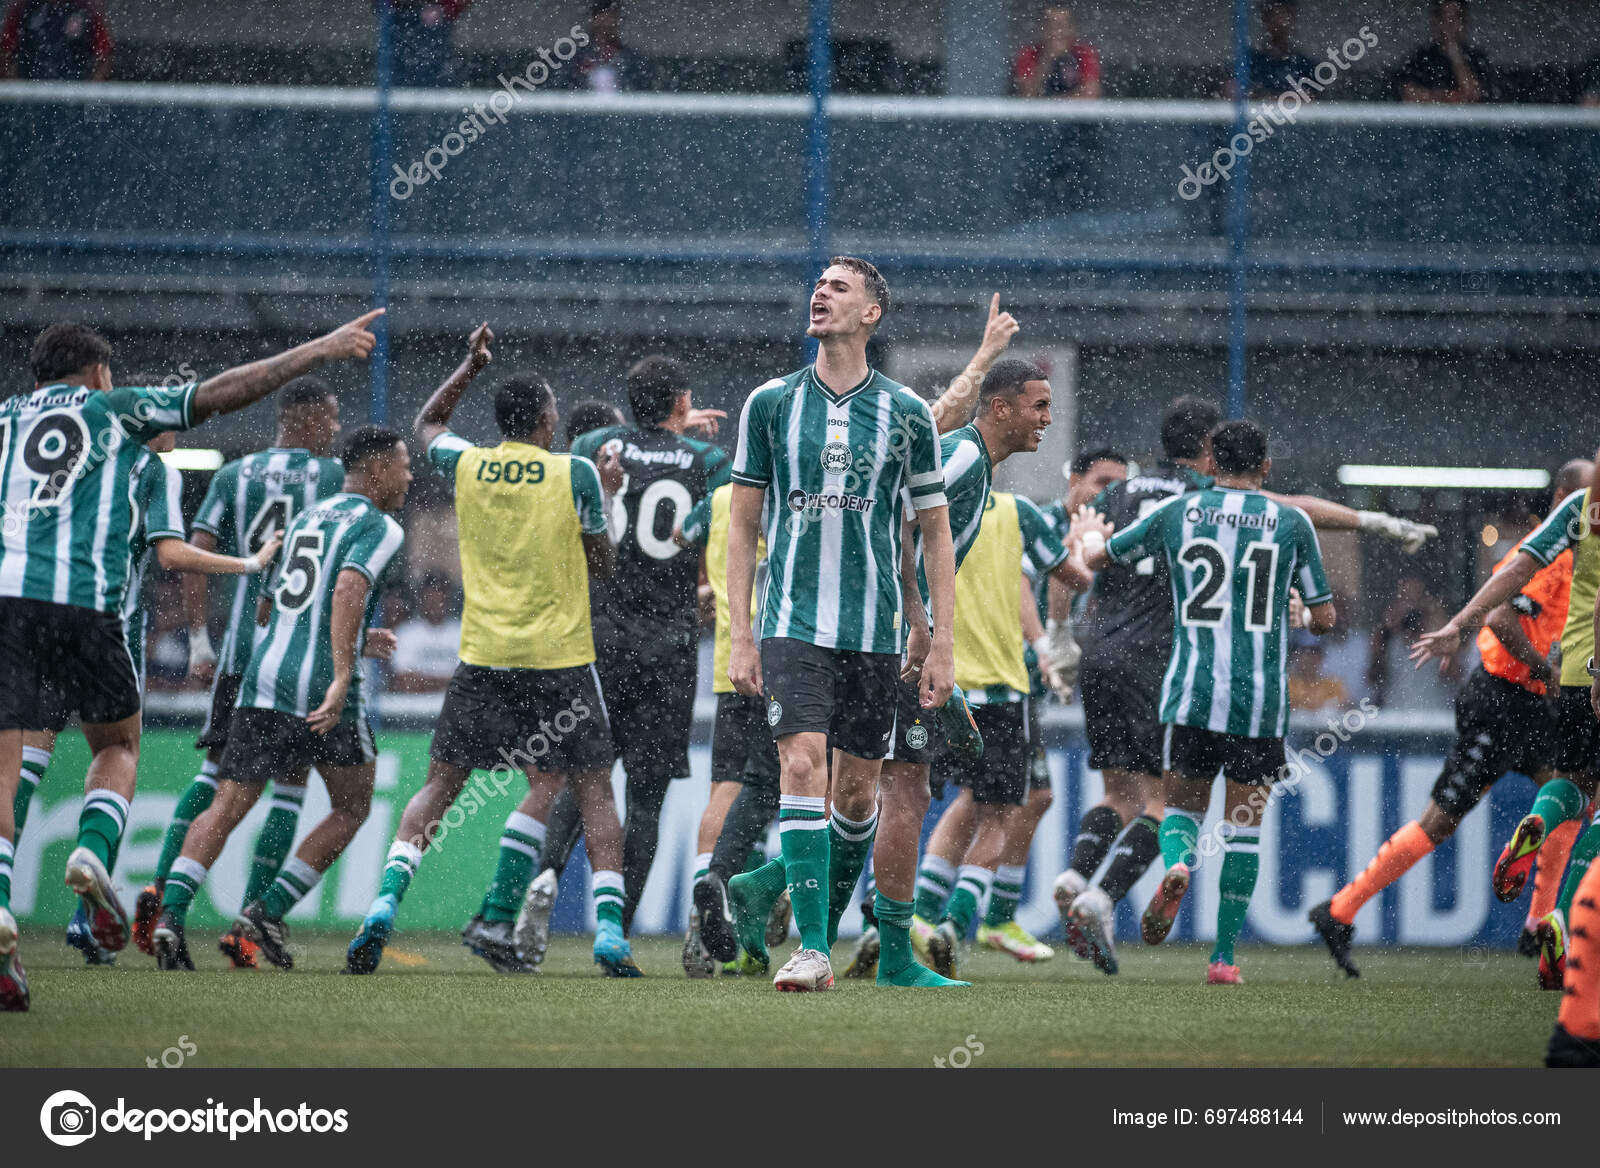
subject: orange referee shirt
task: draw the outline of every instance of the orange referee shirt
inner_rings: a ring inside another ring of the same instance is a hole
[[[1551,643],[1560,636],[1566,620],[1573,570],[1573,552],[1568,548],[1548,565],[1542,568],[1510,602],[1512,609],[1518,614],[1523,630],[1541,656],[1548,655]],[[1478,634],[1477,643],[1483,666],[1490,674],[1539,694],[1545,693],[1543,683],[1530,680],[1529,668],[1510,654],[1486,625]],[[1495,566],[1497,572],[1517,555],[1519,549],[1515,547]]]

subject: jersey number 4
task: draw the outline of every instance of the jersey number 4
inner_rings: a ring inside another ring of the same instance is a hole
[[[1186,543],[1179,552],[1178,561],[1191,575],[1191,589],[1181,608],[1180,619],[1185,626],[1216,627],[1223,625],[1228,609],[1217,599],[1224,593],[1231,597],[1230,563],[1221,545],[1211,539],[1199,538]],[[1242,567],[1246,574],[1244,629],[1253,632],[1266,632],[1271,630],[1271,598],[1275,595],[1278,544],[1257,541],[1244,554]]]

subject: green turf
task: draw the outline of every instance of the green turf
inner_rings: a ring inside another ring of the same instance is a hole
[[[765,978],[689,982],[679,968],[677,941],[651,938],[635,943],[645,980],[603,980],[590,963],[587,939],[556,938],[542,976],[498,977],[450,936],[401,935],[377,976],[339,977],[346,937],[296,934],[297,971],[228,972],[208,933],[190,937],[202,973],[157,975],[151,959],[129,948],[114,969],[89,970],[53,935],[31,929],[22,940],[35,998],[32,1013],[0,1018],[0,1066],[139,1066],[186,1038],[196,1049],[189,1066],[929,1066],[971,1037],[984,1048],[976,1066],[1212,1065],[1457,1066],[1537,1065],[1550,1029],[1558,997],[1534,988],[1532,962],[1509,955],[1457,950],[1358,950],[1365,977],[1348,983],[1319,948],[1241,948],[1244,987],[1207,987],[1204,948],[1124,949],[1121,976],[1108,979],[1068,953],[1031,968],[994,953],[968,954],[959,972],[978,983],[968,991],[889,991],[841,979],[835,993],[780,996]],[[852,942],[841,941],[837,963],[842,970]]]

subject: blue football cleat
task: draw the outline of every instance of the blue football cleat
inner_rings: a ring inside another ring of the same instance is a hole
[[[116,958],[115,953],[104,949],[96,942],[91,931],[88,914],[81,899],[66,930],[66,943],[83,953],[87,965],[92,966],[113,965]]]
[[[386,942],[392,933],[397,904],[392,896],[381,896],[376,899],[363,921],[360,930],[347,949],[347,963],[343,973],[352,975],[371,974],[378,968]]]
[[[606,976],[620,978],[636,978],[644,976],[632,957],[630,945],[622,933],[620,926],[611,921],[600,921],[597,926],[593,949],[593,961],[601,966]]]

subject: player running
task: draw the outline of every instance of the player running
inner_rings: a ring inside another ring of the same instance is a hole
[[[139,458],[132,471],[132,507],[135,526],[128,545],[133,558],[122,613],[124,634],[143,696],[145,672],[144,636],[147,621],[142,585],[148,566],[153,559],[163,570],[207,574],[257,574],[271,563],[281,543],[282,531],[270,533],[257,554],[246,559],[219,555],[184,544],[181,504],[182,475],[159,456],[175,448],[175,433],[166,431],[147,440],[147,453]],[[14,804],[14,844],[19,845],[31,800],[50,761],[57,736],[66,723],[65,712],[55,711],[50,730],[25,732],[22,773]],[[116,954],[99,946],[90,930],[87,910],[81,900],[67,928],[66,943],[82,952],[88,965],[113,964]]]
[[[1082,816],[1069,866],[1055,881],[1054,896],[1069,943],[1105,973],[1115,973],[1114,910],[1159,853],[1160,824],[1165,795],[1162,762],[1163,729],[1158,713],[1165,667],[1171,656],[1174,624],[1171,589],[1164,557],[1155,554],[1128,564],[1111,563],[1098,573],[1081,622],[1082,654],[1077,688],[1082,693],[1090,768],[1101,771],[1106,794]],[[1130,527],[1170,498],[1212,485],[1211,433],[1221,418],[1215,404],[1187,394],[1170,402],[1159,421],[1162,459],[1137,475],[1109,485],[1092,504],[1118,530]],[[1360,512],[1326,500],[1262,492],[1271,500],[1303,509],[1321,529],[1365,531],[1398,541],[1411,553],[1438,532],[1433,528],[1379,512]],[[1058,501],[1043,510],[1063,530],[1071,513]],[[1088,885],[1109,853],[1111,859],[1095,888]]]
[[[110,344],[86,326],[63,322],[44,329],[29,355],[36,387],[0,403],[0,759],[0,1010],[26,1010],[30,1000],[9,905],[16,793],[20,783],[24,731],[50,730],[55,718],[79,713],[92,755],[77,846],[68,858],[66,881],[85,903],[93,938],[104,950],[119,951],[128,941],[128,921],[110,879],[136,781],[140,732],[140,690],[120,618],[132,560],[132,465],[146,452],[141,442],[162,431],[192,428],[213,415],[239,410],[330,360],[367,356],[376,340],[367,329],[376,311],[286,353],[176,387],[114,388]]]
[[[285,385],[279,395],[277,433],[270,448],[223,465],[213,477],[191,528],[190,543],[196,549],[238,557],[257,554],[269,533],[281,534],[304,509],[342,490],[345,470],[332,455],[340,428],[338,399],[324,380],[309,374]],[[151,881],[136,897],[132,940],[141,951],[153,954],[152,934],[167,876],[193,820],[210,805],[217,788],[217,773],[253,638],[255,617],[263,581],[259,575],[244,575],[234,584],[220,653],[213,652],[207,628],[207,584],[202,578],[185,579],[183,589],[189,628],[191,676],[212,682],[210,709],[196,745],[206,753],[202,766],[176,804]],[[307,774],[284,774],[275,784],[267,818],[258,834],[243,904],[264,894],[291,847],[304,798]],[[218,946],[236,967],[255,968],[254,947],[237,928],[229,930]]]
[[[1179,910],[1198,857],[1198,834],[1219,770],[1226,780],[1224,856],[1216,942],[1206,977],[1211,984],[1240,984],[1234,948],[1257,877],[1260,822],[1273,785],[1286,768],[1284,740],[1289,715],[1286,663],[1291,588],[1304,599],[1307,627],[1319,635],[1332,629],[1336,619],[1314,529],[1304,511],[1272,500],[1260,489],[1271,468],[1265,433],[1248,421],[1228,421],[1210,436],[1216,484],[1166,501],[1131,526],[1112,534],[1112,526],[1091,509],[1074,517],[1074,533],[1085,539],[1085,563],[1093,570],[1111,563],[1133,565],[1150,555],[1164,558],[1172,584],[1175,613],[1174,648],[1163,679],[1160,719],[1165,726],[1165,769],[1173,774],[1158,843],[1168,871],[1140,923],[1147,944],[1164,941]]]
[[[380,889],[347,953],[346,973],[368,974],[376,971],[410,880],[474,769],[489,770],[509,783],[513,769],[525,773],[530,791],[506,820],[494,876],[479,910],[463,929],[463,942],[499,973],[520,973],[533,968],[516,947],[512,925],[539,860],[551,803],[564,782],[575,787],[593,862],[592,893],[598,920],[593,958],[609,976],[639,976],[622,929],[621,833],[610,788],[611,740],[590,628],[589,575],[610,572],[613,552],[606,532],[604,480],[619,486],[620,470],[614,455],[604,456],[599,471],[587,458],[550,452],[558,419],[554,395],[546,381],[532,374],[508,378],[495,393],[494,412],[503,440],[493,447],[474,446],[447,426],[473,379],[491,362],[492,332],[483,324],[469,338],[469,355],[423,406],[414,427],[433,467],[454,481],[465,604],[458,666],[446,694],[432,741],[427,781],[406,805],[383,872]]]
[[[1453,834],[1460,823],[1502,775],[1513,770],[1542,784],[1548,780],[1554,754],[1556,723],[1553,700],[1556,675],[1546,658],[1567,620],[1573,558],[1569,547],[1553,548],[1570,542],[1559,504],[1586,482],[1595,468],[1584,459],[1563,465],[1554,482],[1558,517],[1554,532],[1548,520],[1502,558],[1494,569],[1497,574],[1524,557],[1543,563],[1516,595],[1492,609],[1476,638],[1481,660],[1454,702],[1457,736],[1423,814],[1391,835],[1365,870],[1330,899],[1310,909],[1309,918],[1338,966],[1351,978],[1360,974],[1351,957],[1355,916],[1365,904]],[[1560,971],[1554,961],[1540,973],[1546,988],[1560,988]]]
[[[318,883],[367,819],[374,782],[376,751],[368,719],[365,688],[358,667],[366,632],[403,541],[402,527],[388,514],[401,508],[412,480],[408,449],[395,430],[363,425],[344,442],[345,490],[303,511],[287,529],[280,567],[260,600],[259,623],[225,746],[215,799],[190,827],[167,881],[153,939],[158,970],[194,970],[185,937],[186,915],[198,890],[234,830],[258,800],[267,782],[316,766],[328,790],[332,808],[275,875],[265,893],[245,904],[235,923],[274,966],[293,968],[283,916]]]

